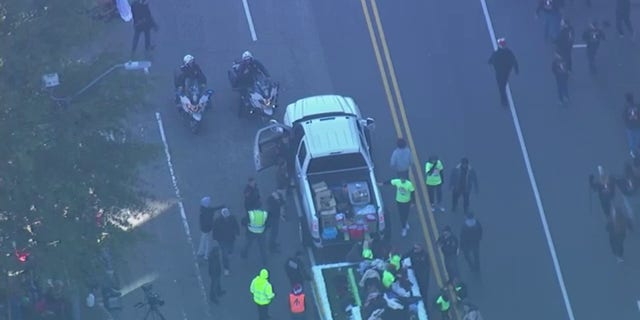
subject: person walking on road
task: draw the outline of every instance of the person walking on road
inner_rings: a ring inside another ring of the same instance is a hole
[[[243,259],[247,258],[249,248],[250,248],[253,242],[257,242],[259,252],[261,256],[262,263],[265,264],[267,259],[266,254],[266,246],[265,229],[268,217],[268,211],[260,209],[249,210],[247,217],[243,221],[243,225],[247,225],[246,242],[242,250],[241,255]]]
[[[417,281],[420,292],[420,296],[423,298],[423,302],[427,305],[428,290],[430,281],[430,277],[431,269],[428,255],[426,251],[420,245],[416,243],[413,247],[411,251],[404,255],[410,259],[412,268],[415,272],[415,276]]]
[[[250,177],[246,186],[244,190],[244,205],[247,212],[254,209],[261,207],[261,202],[260,193],[256,181],[253,177]]]
[[[303,291],[303,287],[299,284],[293,286],[292,290],[289,294],[289,306],[291,314],[291,320],[302,320],[306,319],[305,313],[306,307],[305,295]]]
[[[635,158],[635,153],[640,147],[640,106],[634,101],[634,97],[632,93],[625,93],[625,99],[624,118],[627,135],[628,143],[631,156]]]
[[[463,253],[464,257],[468,264],[471,271],[476,273],[480,271],[480,265],[479,248],[482,237],[483,230],[480,223],[471,212],[467,212],[465,220],[460,231],[460,248]]]
[[[450,315],[451,307],[451,294],[448,285],[440,289],[440,293],[435,300],[435,304],[441,315],[441,320],[451,320],[451,313]]]
[[[595,62],[596,55],[600,45],[603,40],[606,40],[604,32],[600,28],[597,21],[593,21],[589,26],[583,33],[583,39],[587,46],[587,56],[590,70],[592,74],[596,74],[597,70]]]
[[[452,211],[456,212],[459,199],[461,195],[463,199],[463,208],[464,212],[467,212],[469,207],[469,198],[472,189],[477,194],[479,190],[476,173],[474,169],[469,165],[469,161],[466,157],[461,159],[459,164],[452,170],[450,182],[450,187],[452,191]]]
[[[557,38],[555,42],[556,44],[556,52],[558,52],[566,62],[568,70],[571,72],[572,70],[572,51],[575,40],[575,36],[574,29],[566,18],[561,19],[561,28]]]
[[[233,251],[236,238],[239,234],[239,227],[237,219],[233,216],[228,208],[223,208],[221,211],[221,216],[215,219],[213,223],[213,239],[219,243],[220,247],[220,252],[225,276],[230,275],[229,266],[229,256]]]
[[[453,279],[457,278],[459,274],[458,269],[458,263],[457,259],[459,252],[459,241],[453,234],[450,226],[446,225],[443,229],[441,235],[437,238],[437,243],[440,248],[444,258],[445,269],[446,269],[449,279]]]
[[[600,165],[598,168],[599,172],[599,176],[597,181],[592,173],[589,177],[589,184],[592,190],[598,193],[599,200],[604,214],[607,218],[609,216],[612,208],[613,200],[616,194],[615,179],[610,176],[609,174],[605,173],[603,168]]]
[[[538,5],[536,9],[536,18],[538,18],[542,13],[544,21],[544,40],[550,42],[555,41],[559,30],[560,29],[561,11],[564,5],[564,0],[539,0]]]
[[[294,256],[288,258],[284,265],[285,273],[289,281],[289,283],[292,287],[298,284],[302,284],[306,281],[312,280],[307,272],[304,261],[304,256],[302,251],[299,250],[295,252]]]
[[[405,140],[402,137],[397,139],[396,147],[393,152],[391,156],[390,163],[391,168],[395,170],[398,177],[409,177],[409,171],[412,164],[412,155],[411,151],[408,147]]]
[[[207,196],[202,198],[200,203],[199,226],[201,231],[201,235],[197,252],[197,256],[207,261],[210,250],[212,236],[212,232],[214,215],[216,211],[224,207],[224,205],[220,206],[212,207],[211,204],[211,198]]]
[[[267,210],[269,217],[267,220],[267,225],[266,225],[269,230],[269,249],[271,253],[280,253],[279,245],[277,239],[279,232],[279,227],[280,221],[283,216],[281,214],[285,205],[285,203],[282,199],[278,191],[273,191],[267,199]]]
[[[392,179],[378,184],[381,185],[393,185],[396,189],[396,194],[395,199],[400,220],[400,224],[402,227],[402,232],[401,230],[402,238],[406,236],[409,229],[408,218],[411,207],[415,204],[415,198],[413,195],[415,191],[415,188],[412,182],[408,180],[406,176],[401,176],[400,178]]]
[[[252,293],[254,302],[257,306],[259,320],[266,320],[270,319],[269,312],[269,306],[275,295],[273,291],[272,286],[268,279],[269,277],[269,272],[265,269],[261,269],[259,274],[252,281],[250,287],[250,292]]]
[[[427,187],[428,195],[433,211],[438,210],[441,212],[445,211],[443,206],[441,205],[442,197],[443,172],[444,168],[442,161],[436,156],[431,156],[425,164],[425,182]]]
[[[158,27],[150,12],[149,5],[147,0],[135,0],[131,6],[131,10],[133,18],[134,32],[131,54],[132,57],[135,53],[139,40],[140,34],[144,32],[145,42],[145,51],[148,52],[154,48],[151,44],[151,30],[157,31]]]
[[[507,108],[508,104],[508,100],[506,88],[511,71],[514,70],[516,74],[519,74],[519,67],[515,56],[511,50],[507,47],[505,38],[497,38],[498,49],[489,57],[488,64],[492,65],[495,71],[496,78],[502,106]]]
[[[561,105],[566,105],[569,101],[568,87],[568,83],[570,72],[566,62],[560,53],[557,51],[551,65],[551,70],[556,80],[558,96]]]
[[[616,25],[617,31],[620,37],[624,36],[624,30],[625,26],[627,30],[633,38],[634,34],[634,30],[631,21],[630,17],[631,5],[631,0],[616,0]]]
[[[221,287],[222,262],[221,259],[221,248],[217,245],[212,248],[209,254],[209,274],[211,279],[210,290],[210,301],[216,304],[220,303],[219,302],[219,298],[226,293]]]
[[[617,186],[622,194],[622,200],[625,208],[624,212],[627,218],[630,230],[635,230],[636,222],[634,211],[632,204],[632,198],[636,195],[638,188],[637,179],[634,174],[632,165],[628,163],[624,165],[624,174],[622,178],[616,179]]]
[[[629,226],[628,221],[626,217],[622,212],[623,208],[616,206],[611,209],[611,214],[608,218],[606,228],[609,234],[609,242],[613,253],[616,257],[617,261],[620,263],[624,261],[624,241],[626,237],[626,233]]]

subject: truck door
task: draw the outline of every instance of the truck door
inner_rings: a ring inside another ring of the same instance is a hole
[[[286,157],[290,156],[287,152],[288,148],[283,139],[289,132],[287,127],[279,123],[274,123],[261,129],[256,133],[254,145],[254,164],[257,171],[261,171],[271,167],[277,165],[279,157]]]

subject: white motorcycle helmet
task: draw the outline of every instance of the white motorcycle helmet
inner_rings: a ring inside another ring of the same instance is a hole
[[[184,56],[183,61],[185,65],[189,64],[195,60],[194,56],[193,56],[189,54],[188,54]]]
[[[253,58],[253,56],[250,51],[245,51],[242,55],[242,60],[245,61],[252,60]]]

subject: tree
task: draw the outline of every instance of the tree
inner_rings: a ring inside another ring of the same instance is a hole
[[[113,53],[104,53],[88,61],[73,61],[67,57],[71,49],[100,34],[102,28],[98,23],[74,14],[79,0],[59,0],[55,2],[41,0],[0,2],[0,118],[0,251],[12,254],[0,256],[0,265],[18,269],[23,265],[15,256],[15,248],[27,251],[39,272],[48,277],[82,279],[87,273],[96,272],[95,259],[106,244],[123,249],[134,236],[126,230],[128,213],[144,210],[146,197],[137,187],[137,169],[158,153],[155,147],[144,142],[132,140],[123,121],[131,110],[144,107],[145,89],[148,84],[144,74],[115,72],[76,101],[64,108],[54,104],[49,96],[54,93],[43,90],[40,75],[50,72],[59,72],[63,84],[54,92],[59,95],[69,94],[83,86],[123,57]]]

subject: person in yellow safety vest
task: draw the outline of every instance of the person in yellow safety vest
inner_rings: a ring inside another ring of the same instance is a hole
[[[431,206],[433,210],[439,210],[440,212],[444,212],[444,208],[441,204],[442,196],[443,172],[444,168],[442,161],[441,162],[437,156],[431,156],[425,164],[425,180],[427,188],[429,199],[431,202]]]
[[[248,251],[253,242],[257,242],[263,265],[266,264],[266,244],[265,229],[268,217],[268,212],[260,209],[256,209],[248,211],[248,216],[243,219],[243,224],[247,226],[246,238],[246,242],[241,252],[241,257],[245,260],[247,257]]]
[[[406,236],[409,229],[408,218],[411,206],[413,205],[415,201],[413,195],[415,188],[412,182],[404,176],[394,179],[389,180],[382,183],[382,185],[391,185],[396,187],[396,196],[395,198],[398,212],[400,219],[402,229],[401,233],[402,237]],[[389,228],[388,224],[386,227]]]
[[[397,254],[390,254],[389,260],[389,264],[393,267],[393,271],[397,273],[400,270],[401,266],[401,256]]]
[[[291,320],[305,320],[305,312],[306,308],[305,299],[305,295],[301,284],[296,284],[293,288],[291,293],[289,295],[289,304],[291,315]]]
[[[385,289],[386,288],[390,288],[393,283],[394,283],[396,279],[395,276],[392,271],[393,271],[393,266],[389,265],[388,265],[386,269],[383,271],[382,278],[382,283]]]
[[[253,300],[256,305],[258,310],[258,316],[259,320],[266,320],[270,318],[268,312],[268,308],[271,302],[275,295],[272,289],[272,286],[268,280],[269,272],[265,269],[261,269],[259,275],[254,278],[251,283],[250,287],[250,291],[253,295]]]
[[[435,303],[438,309],[441,313],[441,319],[444,320],[451,320],[450,316],[451,302],[450,302],[448,290],[446,288],[442,288],[440,293],[441,294],[436,297]]]

